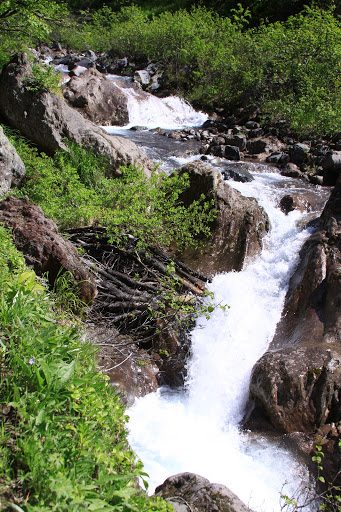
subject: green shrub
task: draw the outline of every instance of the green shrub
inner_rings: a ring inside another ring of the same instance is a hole
[[[132,166],[121,168],[122,174],[119,178],[109,179],[105,177],[105,163],[90,153],[74,145],[70,145],[70,151],[60,151],[52,158],[40,153],[23,139],[9,134],[11,140],[25,164],[27,172],[22,188],[14,192],[18,195],[27,195],[32,202],[40,205],[47,216],[55,220],[61,229],[76,227],[92,224],[100,224],[106,227],[112,241],[116,243],[124,243],[125,238],[131,235],[139,239],[139,247],[150,245],[167,246],[174,241],[180,246],[195,245],[199,236],[209,234],[209,227],[215,216],[212,202],[206,201],[204,197],[192,203],[189,207],[185,207],[179,199],[180,194],[189,186],[188,175],[169,177],[156,169],[151,173],[151,177],[147,178],[142,170]]]

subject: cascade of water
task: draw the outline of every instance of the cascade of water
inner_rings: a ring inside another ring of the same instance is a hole
[[[288,492],[295,493],[297,482],[309,483],[309,475],[306,469],[301,465],[280,445],[253,434],[239,433],[238,424],[242,418],[247,400],[250,375],[253,365],[266,349],[271,339],[280,316],[288,281],[300,247],[308,232],[299,232],[296,226],[301,214],[295,211],[286,216],[276,206],[277,199],[274,184],[285,179],[274,173],[255,173],[253,183],[233,183],[244,195],[256,197],[265,208],[269,216],[272,228],[261,256],[247,265],[242,272],[233,272],[217,275],[210,286],[216,301],[231,306],[227,313],[217,308],[209,320],[201,319],[192,333],[192,355],[189,365],[186,389],[179,391],[164,389],[138,400],[130,410],[130,442],[142,460],[151,478],[151,487],[161,483],[169,475],[183,471],[195,472],[215,482],[225,484],[253,509],[269,512],[280,509],[280,493],[283,485],[287,480]]]
[[[129,82],[122,84],[122,77],[117,77],[113,75],[106,76],[113,80],[127,98],[128,102],[129,123],[125,128],[136,126],[143,126],[147,128],[153,128],[176,129],[188,126],[200,126],[207,120],[208,116],[204,113],[195,111],[192,106],[177,96],[171,96],[163,98],[159,98],[144,91],[131,87]],[[117,127],[113,127],[113,132],[117,132]]]

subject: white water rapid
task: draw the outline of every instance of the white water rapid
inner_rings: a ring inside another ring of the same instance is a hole
[[[299,486],[308,487],[310,480],[309,471],[279,440],[240,430],[239,425],[245,412],[251,371],[255,363],[267,349],[280,317],[289,280],[297,261],[299,250],[309,233],[299,228],[303,215],[297,210],[285,215],[278,207],[279,198],[289,193],[292,186],[297,193],[297,182],[281,176],[267,167],[243,163],[254,176],[254,181],[247,183],[228,182],[244,195],[255,197],[268,213],[271,224],[271,231],[265,240],[264,249],[258,258],[246,264],[243,271],[218,274],[209,286],[215,297],[214,302],[229,305],[227,311],[216,308],[209,320],[201,317],[191,335],[192,354],[188,364],[188,375],[185,388],[174,390],[163,388],[135,401],[129,412],[130,443],[144,464],[146,472],[150,475],[149,483],[151,492],[169,476],[184,471],[194,472],[207,478],[212,482],[224,484],[237,494],[250,508],[260,512],[275,512],[281,510],[281,492],[297,498]],[[139,125],[149,127],[178,128],[182,126],[199,125],[206,119],[206,115],[196,113],[179,99],[169,98],[163,100],[129,89],[130,126]],[[152,142],[146,143],[147,132],[141,139],[134,139],[155,159],[162,144],[156,140],[170,140],[154,134]],[[160,153],[160,157],[170,169],[185,161],[183,156],[169,152],[171,147],[167,145],[168,154]],[[120,129],[105,127],[108,133],[118,133]],[[184,143],[173,142],[175,149]],[[123,136],[130,136],[126,129]]]
[[[254,510],[268,512],[280,510],[280,494],[285,483],[284,493],[294,495],[300,483],[309,484],[309,475],[305,467],[298,463],[289,452],[277,443],[253,434],[240,432],[237,425],[243,418],[247,399],[250,375],[253,365],[266,350],[271,340],[282,309],[287,284],[296,261],[298,251],[307,235],[307,231],[299,232],[297,222],[302,215],[296,211],[286,216],[276,207],[277,197],[274,186],[285,179],[275,173],[255,173],[253,183],[233,183],[244,195],[256,197],[268,213],[272,228],[261,256],[251,263],[241,272],[233,272],[217,275],[208,288],[215,293],[215,302],[230,305],[226,313],[217,307],[209,320],[200,319],[192,334],[192,356],[188,366],[188,377],[185,390],[162,389],[136,401],[134,406],[128,411],[130,418],[130,443],[144,463],[146,472],[150,475],[150,485],[152,489],[170,475],[184,471],[190,471],[206,477],[213,482],[225,484]]]
[[[182,99],[176,96],[170,96],[163,98],[159,98],[136,88],[130,86],[129,78],[125,81],[120,77],[113,75],[107,75],[107,78],[112,79],[126,97],[128,101],[129,124],[123,128],[129,128],[135,126],[142,126],[150,129],[159,127],[165,129],[176,129],[191,126],[200,126],[207,120],[208,116],[204,113],[195,111],[191,105]],[[113,127],[115,133],[118,127]],[[105,127],[109,134],[108,127]]]

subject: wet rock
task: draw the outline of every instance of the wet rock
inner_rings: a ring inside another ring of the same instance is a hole
[[[262,139],[255,139],[253,140],[249,140],[247,143],[247,149],[248,153],[253,154],[259,154],[265,152],[267,149],[267,141]]]
[[[251,173],[243,169],[226,168],[222,171],[222,175],[224,179],[228,180],[231,179],[231,180],[245,183],[246,182],[250,182],[254,179]]]
[[[147,88],[151,81],[151,78],[149,72],[146,70],[139,70],[135,72],[134,76],[134,80],[139,83],[142,87],[143,88]]]
[[[324,171],[323,182],[324,185],[331,186],[335,185],[338,178],[341,172],[341,151],[329,151],[319,162]]]
[[[297,165],[291,162],[288,162],[282,170],[281,168],[281,175],[286,177],[297,178],[302,178],[304,175],[298,167]]]
[[[214,199],[218,214],[216,219],[212,226],[212,234],[209,239],[201,241],[198,248],[186,248],[181,254],[177,253],[177,257],[192,268],[200,271],[207,275],[212,276],[219,272],[241,269],[245,260],[254,257],[261,249],[263,236],[269,228],[268,218],[264,210],[260,207],[255,199],[243,197],[238,191],[230,187],[220,178],[220,173],[211,166],[201,161],[196,161],[182,167],[177,172],[188,172],[190,181],[190,187],[181,197],[185,205],[199,199],[202,193],[209,199]]]
[[[282,211],[287,214],[292,211],[296,209],[303,211],[308,211],[311,209],[311,205],[303,195],[299,193],[295,194],[287,194],[282,197],[280,201],[279,205]]]
[[[289,147],[289,153],[290,161],[295,164],[299,166],[305,162],[307,158],[308,153],[309,155],[310,148],[307,144],[299,143]]]
[[[92,277],[83,265],[76,249],[71,243],[59,235],[56,224],[50,219],[46,218],[40,206],[30,204],[27,198],[20,198],[10,197],[0,203],[0,222],[6,227],[11,227],[15,245],[24,255],[27,264],[40,276],[47,274],[49,283],[52,287],[60,271],[70,271],[73,275],[80,299],[87,304],[91,304],[98,293]]]
[[[266,157],[266,161],[267,163],[278,164],[287,164],[285,163],[289,162],[289,155],[281,151],[274,151],[276,152],[272,152],[269,156]]]
[[[302,248],[300,255],[300,262],[290,281],[281,320],[277,326],[274,338],[267,352],[254,367],[251,380],[250,391],[258,409],[262,410],[272,425],[286,432],[301,431],[311,433],[326,423],[337,422],[341,420],[341,275],[341,178],[340,178],[321,216],[320,223],[322,230],[311,235]]]
[[[236,146],[231,146],[222,144],[217,146],[215,141],[214,145],[209,147],[208,153],[212,154],[212,155],[225,158],[229,160],[233,160],[238,161],[241,159],[240,151],[238,147]]]
[[[207,478],[191,473],[180,473],[166,479],[164,483],[156,488],[155,495],[163,498],[173,505],[175,512],[250,512],[250,508],[245,505],[237,496],[224,485],[211,483]]]
[[[0,127],[0,197],[7,193],[10,188],[19,184],[26,172],[24,164],[13,146],[5,135],[1,126]]]
[[[255,401],[256,405],[261,406],[265,414],[277,430],[284,432],[294,432],[299,431],[311,433],[325,423],[340,419],[341,411],[339,399],[341,392],[341,349],[334,345],[329,348],[316,345],[309,346],[292,347],[273,352],[268,352],[259,361],[253,371],[250,387],[250,391]]]
[[[154,165],[140,149],[133,143],[121,137],[108,135],[100,128],[67,105],[66,101],[46,90],[34,91],[27,90],[24,79],[32,73],[32,64],[25,52],[15,56],[8,65],[4,67],[0,76],[0,113],[9,125],[19,130],[26,137],[37,145],[39,149],[49,154],[53,154],[60,149],[66,149],[65,139],[69,139],[82,146],[106,157],[108,162],[108,174],[119,173],[120,166],[133,164],[142,167],[148,172]]]
[[[71,106],[78,109],[86,118],[97,124],[104,125],[126,125],[129,121],[129,116],[126,97],[119,88],[112,81],[107,79],[94,68],[83,73],[79,76],[72,77],[70,81],[64,86],[64,96]]]
[[[226,136],[225,139],[226,144],[237,147],[242,151],[245,151],[246,147],[246,136],[242,134],[235,134],[237,135]]]

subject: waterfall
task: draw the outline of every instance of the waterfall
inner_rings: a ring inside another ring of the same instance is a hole
[[[163,389],[137,400],[128,412],[130,419],[130,442],[144,463],[146,471],[150,476],[150,485],[152,489],[170,475],[184,471],[197,473],[216,483],[225,484],[254,510],[268,512],[280,510],[280,492],[296,495],[298,483],[309,486],[309,472],[281,444],[258,435],[239,431],[238,425],[243,416],[247,399],[250,376],[253,365],[266,350],[273,336],[276,324],[279,320],[289,279],[297,260],[298,252],[309,231],[299,231],[297,226],[302,214],[296,210],[286,216],[277,206],[278,198],[284,192],[277,186],[288,180],[275,173],[254,172],[254,182],[232,184],[245,195],[255,197],[268,213],[272,228],[265,242],[265,247],[261,255],[239,272],[224,273],[216,276],[208,288],[214,292],[216,302],[230,306],[226,312],[217,307],[210,319],[200,318],[191,334],[192,355],[188,364],[188,377],[184,390]]]
[[[207,115],[201,112],[195,111],[191,105],[184,100],[176,96],[170,96],[163,98],[159,98],[137,88],[132,87],[129,79],[122,83],[122,77],[107,74],[107,78],[112,79],[122,92],[127,98],[128,102],[129,124],[123,128],[129,128],[133,126],[142,126],[151,129],[151,128],[176,129],[183,128],[187,126],[200,126],[208,119]],[[115,133],[118,127],[113,127]]]

